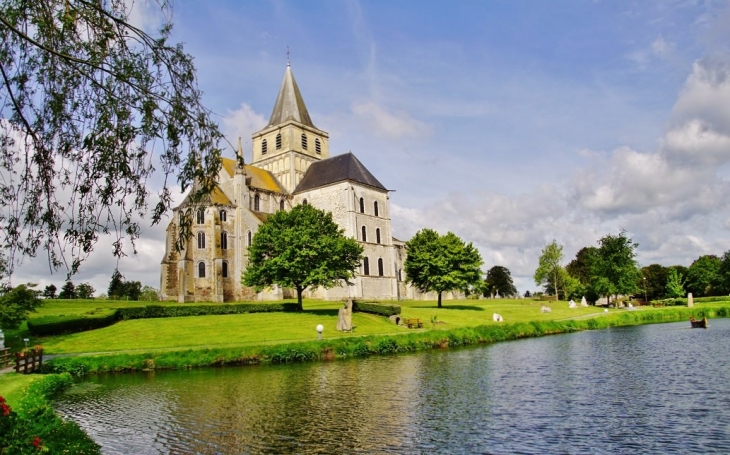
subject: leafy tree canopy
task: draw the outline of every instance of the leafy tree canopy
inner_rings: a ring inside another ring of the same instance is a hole
[[[159,301],[160,297],[159,293],[157,289],[147,285],[142,287],[140,297],[139,295],[139,300],[144,301]]]
[[[507,297],[512,297],[518,295],[516,287],[514,285],[510,270],[506,267],[497,265],[489,269],[486,276],[484,288],[485,296],[497,292],[502,296]]]
[[[330,288],[345,282],[349,284],[361,262],[363,249],[356,240],[346,237],[343,230],[333,221],[332,214],[315,208],[310,205],[305,204],[294,207],[291,211],[280,211],[267,218],[258,229],[248,249],[249,255],[249,262],[242,279],[244,285],[253,287],[258,291],[275,284],[283,287],[296,289],[299,309],[302,310],[302,293],[304,289],[320,287]]]
[[[406,281],[411,283],[422,292],[434,291],[438,293],[438,307],[442,308],[442,295],[443,291],[462,290],[480,284],[482,277],[482,272],[480,268],[483,263],[481,256],[476,248],[470,243],[466,244],[462,239],[450,232],[441,237],[436,231],[426,228],[416,233],[414,237],[406,243],[406,250],[407,254],[404,265],[406,273]]]
[[[717,273],[716,285],[715,288],[719,296],[720,295],[726,295],[730,294],[730,249],[723,254],[721,259],[721,263]]]
[[[639,293],[644,294],[648,300],[654,300],[663,298],[665,296],[667,287],[667,282],[669,275],[669,269],[659,264],[652,264],[641,269],[641,276]]]
[[[606,235],[599,240],[598,259],[594,265],[595,289],[599,295],[607,296],[616,295],[629,295],[638,290],[638,283],[641,277],[635,258],[638,244],[626,236],[626,232],[622,230],[618,235]]]
[[[684,288],[684,282],[682,274],[678,272],[677,268],[669,268],[666,287],[666,296],[672,298],[676,298],[683,297],[685,293]]]
[[[723,261],[718,257],[714,255],[705,255],[700,257],[691,264],[687,272],[686,283],[687,291],[693,293],[694,296],[706,296],[719,295],[718,283],[719,271]]]
[[[557,297],[557,290],[562,284],[561,279],[560,281],[562,268],[561,263],[563,259],[563,246],[558,244],[555,238],[551,243],[547,244],[542,250],[538,267],[535,272],[534,276],[535,284],[547,287],[549,280],[553,280],[553,289]]]
[[[56,298],[57,288],[54,284],[50,284],[45,287],[45,288],[42,294],[43,297],[47,299],[54,299]]]
[[[109,299],[116,300],[131,300],[135,301],[139,300],[142,293],[142,284],[138,281],[126,281],[118,269],[114,269],[107,293]]]
[[[95,290],[91,284],[87,283],[81,283],[76,288],[76,294],[77,298],[84,299],[93,299]]]
[[[60,292],[58,297],[61,299],[73,299],[77,298],[75,286],[72,281],[68,280],[65,283]]]
[[[4,287],[0,293],[0,328],[5,329],[17,329],[23,321],[27,320],[29,312],[35,312],[37,307],[41,305],[42,301],[38,297],[38,291],[32,289],[37,285],[29,283],[17,286],[9,290]]]
[[[219,131],[202,105],[192,57],[184,52],[182,46],[170,43],[171,24],[167,19],[153,36],[128,22],[132,2],[112,0],[4,0],[0,5],[0,174],[0,227],[2,252],[6,252],[9,272],[22,256],[35,256],[39,250],[45,251],[53,268],[67,265],[74,274],[84,258],[91,252],[100,234],[115,233],[114,256],[124,255],[123,238],[130,239],[132,247],[141,230],[136,217],[147,215],[151,198],[146,183],[157,167],[162,172],[161,185],[150,216],[153,223],[159,222],[172,203],[168,178],[174,174],[184,190],[196,180],[193,201],[197,201],[210,191],[220,166]],[[168,1],[158,2],[162,18],[172,17]],[[190,236],[190,220],[184,220],[180,239]],[[63,244],[70,245],[73,261],[65,263]]]

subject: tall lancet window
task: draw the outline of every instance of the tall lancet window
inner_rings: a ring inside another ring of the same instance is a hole
[[[381,242],[381,235],[380,228],[376,228],[376,243],[380,244]]]
[[[317,137],[315,140],[315,150],[317,154],[321,154],[321,142]]]
[[[227,232],[223,231],[225,232],[221,232],[221,248],[222,250],[226,250],[228,247]]]
[[[366,226],[362,226],[362,230],[361,228],[362,234],[362,241],[364,242],[368,241],[367,240]]]
[[[202,232],[198,232],[197,237],[197,241],[198,249],[204,249],[205,247],[205,233],[201,231]]]
[[[260,197],[257,193],[254,197],[254,206],[253,210],[256,211],[260,211]]]
[[[374,203],[374,216],[379,216],[378,203],[376,200]]]
[[[365,257],[363,261],[363,275],[368,275],[370,274],[369,269],[369,261],[368,257]]]
[[[307,150],[308,146],[307,142],[307,138],[306,134],[303,133],[301,136],[301,140],[302,148],[305,150]]]
[[[378,260],[378,274],[379,276],[383,276],[384,274],[384,269],[383,260],[384,259],[380,258]]]
[[[201,278],[205,278],[206,276],[206,267],[205,262],[202,261],[198,263],[198,277]]]
[[[265,139],[262,140],[261,151],[262,155],[266,155],[267,153],[267,140]]]
[[[276,135],[276,148],[277,150],[281,149],[282,145],[282,137],[280,133]]]
[[[361,198],[359,200],[360,209],[360,213],[364,213],[364,200],[365,199]]]

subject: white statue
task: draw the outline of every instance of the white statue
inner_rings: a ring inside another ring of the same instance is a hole
[[[577,306],[575,302],[571,299],[569,302],[569,308],[574,309],[572,308],[577,308]]]
[[[352,330],[352,309],[353,303],[351,299],[345,303],[344,307],[340,308],[338,314],[338,321],[336,327],[336,329],[344,332],[348,332]]]
[[[504,321],[503,317],[499,314],[495,313],[493,313],[493,321],[496,322],[502,322]]]

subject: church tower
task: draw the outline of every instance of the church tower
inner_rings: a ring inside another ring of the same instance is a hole
[[[269,121],[266,127],[252,135],[253,160],[251,164],[272,173],[289,193],[293,192],[312,163],[329,157],[328,134],[314,126],[295,80],[289,64],[288,65]]]

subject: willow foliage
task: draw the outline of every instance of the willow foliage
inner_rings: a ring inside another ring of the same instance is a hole
[[[92,249],[101,234],[115,233],[114,256],[125,255],[124,239],[130,239],[132,250],[140,232],[139,219],[150,214],[153,225],[171,206],[170,177],[175,177],[184,190],[196,180],[195,197],[208,193],[221,164],[217,145],[221,135],[202,104],[192,59],[179,44],[170,44],[171,23],[166,19],[154,36],[130,23],[130,2],[119,0],[1,0],[0,5],[0,227],[4,262],[9,268],[21,258],[45,251],[53,269],[66,264],[73,274]],[[147,183],[159,168],[159,190],[153,208]],[[168,2],[157,3],[161,17],[171,17]],[[189,234],[189,222],[180,230],[183,237]],[[69,265],[64,256],[69,252],[73,259]]]

